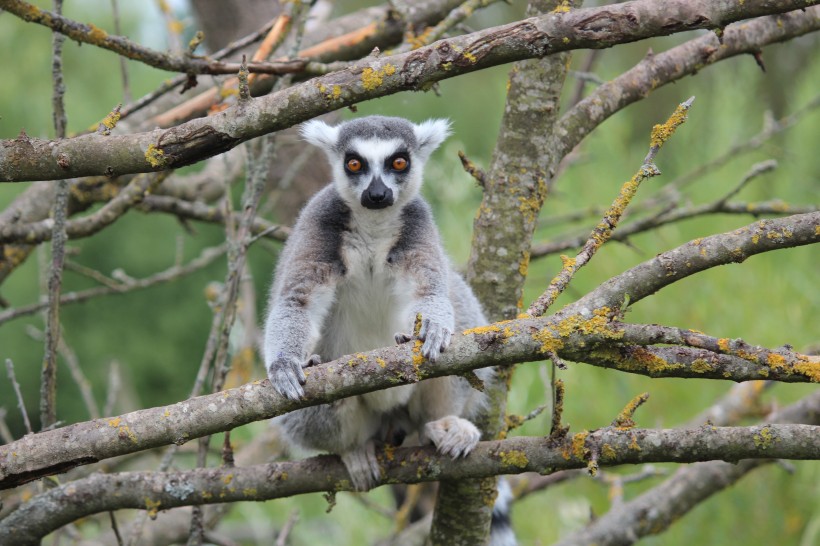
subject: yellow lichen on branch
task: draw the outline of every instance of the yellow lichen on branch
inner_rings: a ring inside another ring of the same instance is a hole
[[[148,162],[152,167],[156,168],[160,168],[165,165],[166,159],[164,151],[151,143],[145,153],[145,157]]]
[[[158,514],[159,510],[161,506],[161,501],[153,501],[152,499],[145,497],[145,505],[147,512],[148,517],[153,520],[155,520]]]
[[[378,87],[382,85],[384,77],[391,76],[396,73],[396,68],[391,64],[387,63],[382,69],[374,69],[369,67],[362,69],[361,79],[364,89],[370,91],[377,89]]]
[[[540,352],[546,354],[556,352],[564,347],[564,340],[574,333],[599,336],[608,339],[619,339],[623,337],[623,332],[616,328],[612,328],[610,319],[611,309],[606,306],[593,311],[592,316],[588,318],[580,315],[572,315],[555,323],[551,324],[532,334],[533,339],[540,343]]]
[[[614,427],[625,430],[633,428],[637,425],[636,424],[633,419],[635,411],[644,403],[648,400],[650,394],[645,392],[632,399],[623,409],[612,423]]]
[[[686,119],[686,114],[694,99],[694,96],[679,105],[666,122],[653,128],[650,149],[640,169],[631,179],[623,184],[617,197],[606,211],[601,221],[596,225],[582,249],[574,260],[562,256],[562,269],[551,281],[544,293],[528,308],[528,315],[541,316],[567,287],[577,271],[586,264],[605,242],[610,239],[626,208],[634,197],[643,180],[659,175],[660,171],[652,162],[659,148]]]
[[[552,10],[552,13],[568,13],[573,8],[568,0],[564,0]]]
[[[677,128],[686,121],[688,111],[694,97],[678,106],[675,111],[664,124],[655,125],[652,130],[650,142],[650,147],[655,148],[660,148],[671,136]]]
[[[99,124],[97,128],[97,133],[105,135],[109,135],[121,118],[121,112],[120,112],[122,105],[118,104]]]

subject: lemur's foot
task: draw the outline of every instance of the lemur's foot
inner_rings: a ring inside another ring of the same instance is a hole
[[[366,443],[364,447],[342,454],[341,458],[349,474],[355,489],[362,492],[370,490],[377,482],[381,477],[381,470],[375,452],[375,446],[372,440]]]
[[[466,419],[452,415],[424,424],[424,434],[437,448],[439,452],[449,455],[454,458],[465,456],[471,452],[480,439],[481,434],[475,425]]]

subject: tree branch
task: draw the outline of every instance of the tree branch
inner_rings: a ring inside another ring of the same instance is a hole
[[[24,137],[0,142],[0,181],[29,181],[104,174],[116,175],[174,168],[193,163],[225,151],[246,140],[288,127],[328,111],[408,89],[425,89],[439,80],[513,61],[582,48],[602,48],[655,36],[661,36],[698,28],[718,28],[738,20],[808,8],[820,0],[749,0],[741,4],[727,0],[699,4],[678,0],[660,4],[652,0],[636,0],[625,3],[540,16],[446,40],[404,54],[366,59],[349,69],[326,75],[232,108],[206,119],[196,119],[167,130],[158,130],[125,136],[84,135],[59,141],[48,141]]]
[[[787,203],[780,200],[772,200],[764,202],[738,202],[720,203],[716,202],[683,207],[665,211],[657,215],[636,221],[623,226],[612,234],[610,241],[627,242],[631,236],[669,224],[692,218],[713,214],[724,214],[760,216],[767,215],[792,215],[820,211],[820,205],[796,205]],[[533,245],[531,255],[533,259],[539,258],[580,247],[587,241],[587,234],[567,237],[558,237],[552,241]]]
[[[84,217],[65,222],[65,234],[71,239],[87,237],[100,231],[117,220],[131,208],[139,203],[161,183],[172,171],[153,174],[144,174],[134,177],[130,183],[112,199],[97,211]],[[29,244],[36,244],[53,239],[55,220],[47,219],[38,222],[23,224],[19,223],[0,225],[0,244],[14,242]]]
[[[604,546],[625,546],[633,544],[642,537],[661,533],[687,513],[711,496],[734,484],[749,472],[774,460],[762,458],[737,462],[714,461],[696,464],[681,468],[669,479],[632,500],[616,507],[597,519],[585,528],[561,540],[556,546],[579,546],[593,544]],[[769,422],[806,422],[817,423],[820,412],[820,393],[819,391],[769,417]]]
[[[751,256],[772,250],[820,242],[820,212],[812,212],[776,219],[759,221],[733,231],[693,240],[672,250],[663,253],[610,279],[591,292],[562,310],[558,314],[577,312],[584,309],[592,310],[603,307],[620,308],[628,300],[632,304],[683,278],[716,266],[742,262]]]
[[[0,489],[13,487],[40,477],[104,459],[173,443],[181,444],[198,437],[235,428],[253,421],[270,418],[299,408],[326,403],[342,398],[434,377],[466,373],[477,368],[543,359],[546,354],[554,351],[567,358],[581,359],[612,343],[625,344],[647,341],[644,326],[610,322],[604,309],[599,309],[588,319],[580,315],[509,321],[468,330],[454,337],[450,348],[438,360],[435,367],[415,362],[412,343],[344,357],[306,370],[305,398],[298,401],[287,400],[276,394],[266,381],[259,381],[237,388],[194,398],[168,406],[145,409],[119,416],[78,423],[59,429],[26,436],[11,444],[0,446]],[[820,376],[820,359],[798,354],[784,348],[777,351],[756,351],[760,354],[777,354],[778,358],[768,364],[769,379],[779,378],[789,381],[817,381]],[[647,371],[629,370],[655,376],[682,377],[708,377],[716,362],[693,362],[689,370],[673,366],[664,368],[648,366]],[[747,368],[761,363],[745,362]],[[719,379],[734,379],[723,373]],[[677,353],[683,353],[682,348],[674,348]]]
[[[562,269],[552,280],[546,290],[527,308],[527,313],[534,316],[541,316],[567,287],[577,271],[588,263],[601,246],[609,240],[618,224],[626,208],[634,197],[641,183],[646,179],[660,174],[660,170],[653,163],[656,154],[664,143],[687,118],[688,111],[694,100],[694,96],[679,105],[665,123],[653,126],[649,151],[642,165],[633,177],[623,184],[619,194],[604,214],[603,219],[595,226],[583,247],[576,257],[572,259],[562,256]]]
[[[43,25],[79,43],[87,43],[116,53],[118,56],[141,62],[149,66],[162,70],[192,74],[235,74],[239,71],[240,63],[227,63],[190,55],[178,55],[156,51],[134,42],[122,36],[111,35],[92,24],[86,24],[74,21],[59,14],[42,9],[22,0],[0,0],[0,8],[13,14],[25,21]],[[270,62],[251,62],[247,67],[250,72],[270,74],[284,74],[302,71],[307,63],[303,58],[282,61]]]
[[[227,245],[223,244],[217,247],[203,249],[198,257],[183,265],[175,265],[163,271],[142,279],[129,279],[115,286],[100,286],[76,292],[63,293],[60,298],[60,304],[64,305],[81,302],[96,297],[112,294],[118,294],[146,288],[158,284],[175,280],[207,266],[213,262],[227,251]],[[0,324],[18,318],[36,313],[47,307],[48,303],[37,303],[9,309],[0,312]]]
[[[555,443],[539,437],[523,437],[479,443],[467,458],[460,460],[438,455],[432,447],[395,449],[391,458],[380,458],[384,471],[379,484],[469,479],[526,472],[550,472],[563,469],[585,467],[593,451],[600,453],[599,464],[609,466],[655,462],[691,462],[712,460],[771,459],[820,459],[820,426],[767,424],[747,427],[701,427],[690,429],[623,429],[608,427],[592,432],[582,432]],[[284,462],[236,468],[210,468],[179,472],[131,472],[112,474],[93,474],[38,495],[0,522],[0,542],[12,541],[19,546],[37,544],[48,533],[74,520],[103,511],[126,508],[143,509],[155,514],[160,510],[181,506],[254,500],[259,501],[312,492],[353,490],[344,466],[336,456],[322,456],[296,462]]]
[[[722,42],[712,33],[696,38],[662,53],[649,55],[631,69],[597,88],[562,117],[558,125],[558,134],[563,137],[556,143],[559,157],[563,157],[582,141],[588,134],[612,115],[629,105],[643,99],[657,88],[697,72],[707,66],[738,55],[759,51],[762,47],[820,30],[820,9],[810,7],[805,11],[799,11],[766,17],[729,26],[723,31]]]

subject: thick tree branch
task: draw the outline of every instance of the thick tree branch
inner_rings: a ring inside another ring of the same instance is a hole
[[[598,463],[603,466],[657,462],[690,462],[716,460],[769,459],[820,459],[820,426],[767,424],[747,427],[719,427],[707,426],[690,429],[627,429],[608,427],[592,432],[582,432],[557,441],[536,437],[521,437],[500,441],[481,442],[465,460],[456,460],[437,455],[432,447],[398,449],[380,460],[384,471],[380,484],[469,479],[526,472],[546,472],[587,466],[593,452],[598,454]],[[60,486],[34,498],[0,522],[0,542],[13,542],[20,546],[35,544],[48,533],[74,520],[102,511],[126,508],[144,509],[153,512],[179,506],[254,500],[259,501],[311,492],[352,490],[344,465],[336,456],[322,456],[296,462],[285,462],[237,468],[210,468],[179,472],[130,472],[114,474],[97,474]]]
[[[681,468],[669,479],[632,500],[615,507],[583,529],[561,540],[559,546],[583,546],[596,543],[601,546],[625,546],[633,544],[642,537],[661,533],[687,513],[713,495],[732,485],[752,470],[773,461],[773,459],[763,458],[736,462],[714,461],[696,464]],[[820,423],[820,391],[815,393],[769,417],[768,422],[786,423],[801,422]]]
[[[728,26],[723,32],[722,43],[713,32],[697,38],[662,53],[649,55],[639,63],[616,78],[602,85],[566,113],[558,123],[557,134],[561,137],[556,143],[560,157],[565,156],[592,131],[612,115],[629,105],[643,99],[657,88],[697,72],[707,66],[738,55],[756,52],[768,45],[820,30],[820,9],[813,7],[806,10],[780,14]]]
[[[490,170],[484,177],[482,202],[475,216],[467,279],[491,320],[512,319],[518,314],[529,260],[529,251],[539,212],[546,196],[547,181],[556,162],[550,141],[559,110],[560,98],[571,54],[566,52],[541,59],[530,59],[514,63],[509,73],[509,83],[504,113],[493,153]],[[497,488],[495,478],[479,480],[445,481],[438,489],[429,542],[434,546],[467,545],[486,543],[492,517],[491,500]],[[487,402],[481,415],[476,421],[485,439],[499,438],[505,429],[507,393],[513,367],[496,368],[496,380],[485,388]],[[557,0],[529,0],[527,16],[551,13],[558,5]]]
[[[417,362],[414,343],[348,356],[307,370],[306,397],[299,401],[284,400],[271,389],[267,381],[258,381],[241,387],[191,399],[168,406],[145,409],[112,418],[97,419],[27,436],[11,444],[0,446],[0,489],[13,487],[40,477],[104,459],[173,443],[180,444],[201,436],[232,429],[243,424],[280,415],[298,408],[330,402],[341,398],[443,375],[463,374],[481,367],[539,360],[553,352],[572,360],[594,355],[599,347],[625,343],[646,342],[646,327],[612,322],[606,316],[607,309],[599,309],[589,318],[578,315],[561,318],[520,319],[468,330],[454,337],[451,346],[434,367]],[[782,348],[776,352],[753,348],[757,354],[777,354],[777,358],[768,363],[768,378],[792,381],[817,381],[820,376],[820,360]],[[663,375],[673,377],[707,377],[720,362],[697,360],[688,369],[647,365],[647,375]],[[748,361],[747,366],[767,366],[756,361]],[[724,373],[720,379],[734,379]]]
[[[644,332],[638,331],[634,340],[629,337],[630,331],[608,322],[605,309],[619,309],[626,292],[635,302],[684,276],[763,251],[820,242],[820,212],[782,219],[758,222],[736,231],[695,241],[661,255],[603,284],[600,288],[550,318],[523,319],[471,330],[454,337],[452,345],[434,367],[414,364],[413,347],[408,344],[364,353],[307,370],[306,399],[297,403],[279,398],[265,381],[164,407],[142,410],[111,419],[101,419],[25,437],[12,444],[0,447],[0,487],[12,487],[45,475],[62,472],[76,466],[119,455],[188,440],[280,414],[302,407],[431,377],[462,373],[481,367],[537,360],[554,351],[567,359],[610,361],[614,355],[598,352],[601,344],[647,342]],[[784,379],[809,381],[816,377],[818,364],[790,354],[791,361],[775,359],[763,364],[742,360],[737,373],[752,371],[738,380],[763,377],[761,370],[768,370],[770,380],[779,373]],[[731,368],[717,368],[727,359],[720,357],[700,363],[701,353],[693,352],[690,367],[657,366],[651,357],[642,368],[627,370],[654,376],[707,377],[717,369],[722,378],[733,379]],[[642,348],[646,351],[683,353],[682,349]],[[640,364],[642,360],[631,357],[626,361]],[[784,350],[774,352],[783,356]]]
[[[541,16],[441,41],[408,53],[365,60],[346,70],[326,75],[235,107],[209,118],[190,121],[174,128],[124,136],[85,135],[59,141],[47,141],[22,137],[0,142],[0,181],[46,180],[100,174],[124,174],[168,169],[190,164],[225,151],[244,141],[285,128],[323,113],[359,102],[409,89],[426,89],[436,81],[508,62],[582,48],[602,48],[655,36],[661,36],[698,28],[719,28],[738,20],[807,8],[820,0],[750,0],[741,4],[727,0],[699,3],[677,0],[660,4],[652,0],[636,0],[624,3]]]
[[[628,300],[631,305],[681,279],[709,268],[732,263],[741,263],[751,256],[779,248],[798,246],[820,242],[820,212],[811,212],[772,220],[762,220],[730,232],[697,239],[659,255],[610,279],[591,292],[562,310],[557,314],[577,312],[584,309],[592,310],[604,307],[619,308]]]
[[[677,377],[682,378],[723,379],[739,382],[763,379],[775,379],[779,381],[792,382],[818,381],[820,374],[820,363],[817,358],[804,355],[794,356],[788,366],[761,364],[755,361],[705,350],[678,346],[672,347],[662,347],[638,345],[617,345],[586,352],[565,349],[558,353],[563,357],[601,367],[657,378]],[[773,362],[779,362],[779,356],[773,356]],[[777,355],[777,351],[770,351],[772,355]],[[742,340],[732,340],[742,343]]]
[[[65,234],[71,239],[86,237],[95,234],[116,221],[131,208],[139,203],[161,183],[171,172],[155,173],[135,176],[128,185],[100,209],[89,215],[65,223]],[[12,242],[34,245],[52,239],[55,221],[50,219],[28,224],[15,223],[0,225],[0,244]]]

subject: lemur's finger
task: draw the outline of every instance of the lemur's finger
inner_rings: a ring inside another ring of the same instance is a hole
[[[429,334],[429,330],[431,326],[431,319],[423,319],[421,327],[419,333],[419,338],[423,340],[427,338]]]
[[[452,339],[452,332],[448,329],[444,329],[443,332],[442,341],[440,345],[440,351],[445,351],[450,344]]]

